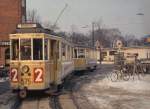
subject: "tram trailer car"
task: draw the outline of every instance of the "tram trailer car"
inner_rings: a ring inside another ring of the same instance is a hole
[[[10,34],[10,80],[11,88],[16,91],[17,91],[19,95],[21,98],[25,98],[27,94],[27,91],[39,90],[54,89],[62,83],[64,78],[74,70],[74,63],[72,59],[73,52],[73,46],[68,42],[62,38],[57,36],[51,35],[50,36],[49,31],[44,30],[39,24],[18,24],[16,31],[16,33],[12,34]]]
[[[94,71],[92,70],[96,69],[97,65],[97,58],[96,60],[97,56],[96,58],[97,54],[96,56],[97,50],[95,49],[90,47],[80,46],[75,45],[74,50],[74,65],[75,71],[84,71],[89,70]]]

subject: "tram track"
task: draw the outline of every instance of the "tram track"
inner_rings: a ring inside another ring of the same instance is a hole
[[[21,104],[18,108],[10,108],[13,109],[34,109],[32,108],[37,109],[77,109],[72,99],[71,98],[70,94],[64,94],[66,95],[52,96],[43,98],[29,99],[23,100]]]
[[[0,109],[17,109],[20,104],[21,101],[19,100],[16,94],[14,94],[9,90],[4,93],[0,95]]]
[[[53,96],[51,97],[50,98],[50,107],[53,109],[63,109],[60,104],[58,96]]]
[[[36,98],[28,98],[22,101],[22,102],[19,108],[17,109],[52,109],[50,108],[49,107],[49,98],[48,97],[44,98],[39,99],[41,98],[37,97],[34,97]]]
[[[79,99],[78,94],[76,94],[77,89],[80,87],[80,84],[77,83],[81,80],[83,80],[83,78],[87,78],[87,76],[81,77],[83,76],[72,75],[71,76],[67,78],[63,85],[64,86],[62,90],[59,90],[61,91],[57,93],[59,94],[53,95],[47,95],[49,94],[45,95],[46,94],[42,95],[41,94],[37,97],[38,94],[35,94],[28,98],[28,97],[21,102],[19,108],[13,108],[16,109],[34,109],[32,108],[37,109],[83,109],[80,107],[80,103],[77,101],[80,99],[80,101],[83,101],[84,98],[80,98]],[[87,104],[86,102],[85,104]]]
[[[14,104],[12,105],[10,109],[18,109],[22,102],[22,100],[21,99],[17,97],[15,100]]]

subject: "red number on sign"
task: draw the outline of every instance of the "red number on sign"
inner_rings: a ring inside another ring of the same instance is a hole
[[[18,82],[18,73],[17,69],[13,68],[12,70],[11,68],[11,81],[14,82]]]
[[[43,82],[43,69],[41,68],[35,68],[34,71],[34,82]]]

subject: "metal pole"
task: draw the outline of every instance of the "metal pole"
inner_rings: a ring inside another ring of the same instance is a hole
[[[94,31],[94,22],[92,22],[92,45],[94,48],[94,34],[95,36]]]
[[[102,62],[102,50],[100,45],[100,65]]]

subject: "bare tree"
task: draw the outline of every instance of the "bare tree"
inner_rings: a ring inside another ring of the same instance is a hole
[[[42,20],[39,14],[38,15],[38,11],[35,9],[31,9],[33,10],[28,10],[27,13],[27,22],[34,23],[39,23],[45,28],[52,30],[52,31],[59,30],[59,28],[57,24],[56,23],[54,27],[54,23],[53,25],[50,21],[42,21]]]
[[[100,21],[95,21],[94,24],[94,29],[92,32],[91,30],[90,34],[91,36],[89,37],[93,37],[92,33],[93,33],[94,30],[94,32],[94,42],[98,41],[97,40],[101,43],[103,47],[112,47],[112,42],[113,44],[114,40],[118,39],[122,39],[123,38],[120,31],[118,30],[120,29],[112,28],[104,28],[104,26],[102,22],[102,20],[98,20]]]
[[[37,11],[38,10],[32,9],[34,10],[28,10],[27,13],[27,21],[33,23],[41,23],[41,18]]]
[[[126,35],[124,38],[126,43],[126,46],[130,47],[133,46],[140,46],[144,45],[144,41],[143,38],[139,39],[137,38],[133,35],[129,34],[130,35]]]

